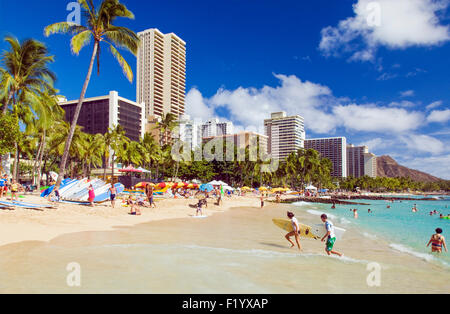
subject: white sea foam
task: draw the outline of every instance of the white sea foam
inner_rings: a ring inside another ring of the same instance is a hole
[[[377,236],[366,232],[361,233],[363,234],[363,236],[367,238],[372,240],[376,240],[377,238]]]
[[[325,213],[320,211],[314,210],[310,209],[312,210],[307,210],[308,213],[316,216],[320,216]],[[332,219],[336,219],[337,218],[336,216],[331,214],[327,214],[328,218]]]
[[[392,243],[390,246],[391,248],[400,252],[415,256],[425,261],[430,262],[435,261],[435,258],[430,254],[417,252],[412,249],[405,246],[401,244]]]
[[[292,203],[292,205],[301,207],[304,206],[309,206],[313,204],[313,203],[306,202],[302,201],[298,202]]]
[[[143,244],[115,244],[111,245],[106,245],[102,247],[119,248],[159,248],[174,249],[178,252],[183,249],[209,251],[216,253],[230,255],[244,255],[268,259],[275,258],[333,258],[333,260],[339,261],[345,263],[352,263],[367,264],[369,261],[355,259],[350,257],[344,256],[340,257],[334,256],[330,256],[320,253],[287,253],[267,250],[259,249],[240,249],[220,248],[196,245],[195,244],[189,245],[177,245]]]
[[[339,217],[339,222],[342,224],[351,224],[351,221],[343,217],[341,217],[340,219]]]

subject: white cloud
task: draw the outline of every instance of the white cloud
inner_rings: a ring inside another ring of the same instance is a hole
[[[442,105],[444,103],[441,101],[436,101],[432,103],[425,108],[428,110],[434,109]]]
[[[405,90],[407,91],[400,92],[400,96],[403,97],[411,97],[415,95],[415,94],[414,90]]]
[[[200,91],[196,88],[192,88],[188,93],[185,100],[186,104],[186,113],[193,118],[199,118],[197,119],[207,120],[213,118],[215,114],[213,108],[208,106],[205,102],[203,97]]]
[[[402,49],[415,46],[434,46],[450,40],[450,33],[448,25],[441,25],[438,16],[439,11],[446,9],[449,4],[448,0],[370,0],[359,0],[353,6],[354,16],[340,21],[336,27],[327,27],[322,30],[322,37],[319,48],[326,56],[353,53],[349,60],[374,61],[376,52],[380,45],[392,49]]]
[[[437,110],[431,112],[427,119],[428,122],[433,123],[444,123],[450,121],[450,109],[446,109],[441,111]]]
[[[435,155],[443,153],[445,151],[445,147],[444,143],[437,139],[427,135],[409,134],[400,136],[400,140],[402,140],[410,150],[428,153]]]
[[[414,130],[420,127],[424,119],[422,114],[418,112],[409,112],[402,108],[379,107],[370,104],[366,105],[360,105],[352,104],[345,106],[336,106],[333,110],[337,120],[341,121],[343,126],[348,129],[370,132],[405,132],[410,130]]]
[[[259,127],[265,119],[270,118],[270,112],[285,111],[289,114],[300,114],[305,118],[306,124],[308,129],[318,133],[325,133],[330,132],[335,129],[337,123],[333,116],[326,111],[330,103],[338,101],[332,94],[331,90],[328,87],[306,81],[302,81],[295,76],[275,75],[281,81],[281,86],[275,87],[265,86],[261,89],[241,87],[235,90],[229,90],[221,89],[207,102],[216,107],[224,107],[229,111],[231,119],[239,124],[246,126],[253,125]]]
[[[424,113],[409,110],[417,104],[407,101],[393,102],[384,107],[374,104],[353,104],[348,99],[335,97],[331,90],[326,86],[307,81],[303,81],[296,76],[276,75],[281,84],[275,87],[265,86],[259,89],[251,87],[240,87],[234,90],[219,89],[215,95],[210,98],[203,98],[200,92],[196,89],[191,90],[188,94],[186,101],[187,105],[187,112],[194,118],[201,118],[206,119],[215,115],[215,112],[226,112],[226,116],[237,125],[247,128],[251,126],[260,130],[264,120],[270,118],[270,113],[280,111],[286,111],[289,116],[298,114],[304,117],[307,132],[331,135],[339,128],[343,127],[350,131],[367,132],[374,132],[382,134],[400,133],[418,129],[426,122]]]
[[[435,176],[439,178],[450,180],[450,156],[448,153],[447,155],[443,155],[427,157],[416,157],[406,160],[402,162],[403,165],[413,169],[417,169]]]
[[[387,106],[391,107],[395,107],[408,108],[416,107],[416,103],[409,101],[401,101],[399,102],[392,102]]]

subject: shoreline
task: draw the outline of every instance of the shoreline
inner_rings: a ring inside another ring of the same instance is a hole
[[[280,202],[289,204],[297,202],[304,202],[325,204],[346,205],[352,205],[369,206],[372,204],[356,202],[350,202],[353,200],[362,200],[391,201],[395,200],[396,201],[439,201],[435,198],[422,198],[402,197],[394,195],[390,196],[390,197],[378,195],[351,195],[344,197],[345,196],[340,197],[336,196],[330,196],[330,198],[310,197],[296,197],[286,198]]]

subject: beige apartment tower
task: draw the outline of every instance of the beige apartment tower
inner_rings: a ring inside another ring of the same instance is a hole
[[[137,57],[137,103],[146,103],[146,117],[157,116],[161,117],[167,113],[171,113],[178,117],[182,116],[185,112],[186,69],[186,43],[174,33],[164,34],[157,29],[149,29],[138,33],[141,43]]]

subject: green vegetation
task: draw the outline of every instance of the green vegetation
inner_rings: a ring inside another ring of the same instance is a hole
[[[76,129],[79,116],[88,86],[90,81],[95,59],[97,59],[97,70],[100,74],[100,43],[105,43],[109,45],[109,50],[116,59],[122,68],[125,75],[131,83],[133,80],[133,73],[130,66],[114,46],[114,45],[127,50],[136,56],[140,41],[136,34],[128,28],[116,26],[114,24],[115,20],[119,17],[134,19],[133,13],[117,0],[103,0],[98,9],[95,8],[92,1],[83,0],[79,0],[87,16],[87,26],[83,26],[67,22],[61,22],[50,25],[45,28],[45,35],[49,36],[53,34],[72,34],[71,47],[73,53],[78,55],[82,48],[90,43],[93,38],[94,45],[89,67],[88,71],[74,115],[66,142],[60,165],[59,177],[56,184],[58,188],[65,174],[67,164],[73,139]]]
[[[307,184],[313,184],[320,189],[369,190],[376,192],[395,191],[434,191],[441,190],[450,191],[450,180],[431,183],[415,182],[408,178],[357,178],[339,179],[331,177],[332,161],[320,157],[318,151],[302,149],[292,154],[272,171],[264,172],[270,163],[258,149],[230,147],[228,142],[213,146],[206,144],[194,152],[181,150],[179,158],[173,158],[173,150],[176,144],[172,136],[177,125],[175,116],[167,113],[156,126],[158,137],[147,134],[138,142],[131,141],[121,126],[117,126],[106,133],[93,135],[84,133],[82,128],[76,125],[96,58],[98,71],[100,71],[100,43],[106,44],[112,54],[117,60],[128,80],[132,83],[133,75],[131,68],[115,47],[123,48],[134,54],[138,52],[139,40],[137,35],[129,29],[114,25],[118,17],[133,19],[135,15],[117,0],[103,0],[96,9],[91,0],[79,0],[86,14],[86,27],[65,22],[50,25],[45,28],[45,36],[58,33],[72,35],[71,50],[76,55],[93,40],[93,49],[88,71],[81,93],[74,118],[70,124],[64,120],[64,112],[58,104],[58,91],[53,87],[57,76],[48,69],[54,58],[43,43],[29,38],[21,42],[12,36],[4,37],[9,49],[2,53],[0,67],[0,156],[11,152],[14,159],[13,177],[18,179],[20,174],[26,174],[32,177],[33,183],[39,187],[43,173],[59,172],[58,186],[65,175],[90,177],[93,169],[104,168],[103,177],[107,177],[106,166],[110,160],[151,170],[151,180],[169,180],[177,178],[187,181],[198,179],[205,182],[214,179],[225,181],[234,186],[258,187],[262,186],[285,187],[295,190],[302,190]],[[225,158],[208,158],[217,154]],[[203,158],[205,150],[211,155]],[[115,170],[113,161],[112,166],[113,177]]]

